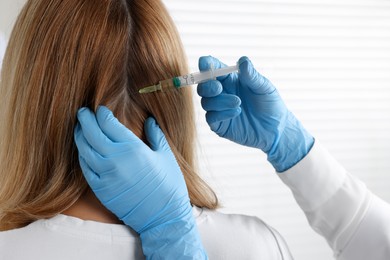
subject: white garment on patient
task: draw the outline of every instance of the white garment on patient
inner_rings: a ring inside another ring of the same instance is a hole
[[[59,260],[86,260],[90,259],[97,260],[104,260],[113,259],[117,260],[144,259],[140,240],[137,234],[125,225],[107,224],[91,221],[84,221],[80,219],[59,214],[51,219],[37,221],[23,228],[13,230],[0,233],[0,260],[50,260],[54,259]],[[246,259],[288,260],[292,259],[286,244],[279,233],[257,218],[243,215],[225,214],[214,211],[194,207],[193,209],[202,239],[210,260],[217,259],[229,260]]]
[[[390,205],[371,193],[363,183],[348,173],[317,141],[307,156],[288,171],[278,174],[283,181],[292,191],[298,203],[306,215],[311,226],[328,241],[338,260],[390,260]],[[142,259],[142,251],[139,238],[126,226],[97,223],[60,215],[51,219],[38,221],[24,228],[0,233],[0,260],[38,259],[42,260],[53,259],[92,259],[96,260],[117,259]],[[203,242],[210,259],[264,259],[269,260],[292,259],[285,243],[279,234],[256,217],[223,214],[213,211],[194,208],[194,212]]]

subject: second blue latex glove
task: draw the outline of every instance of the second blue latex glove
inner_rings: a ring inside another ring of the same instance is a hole
[[[96,114],[86,108],[80,109],[78,113],[79,124],[75,130],[75,139],[79,154],[79,161],[86,180],[101,203],[126,224],[140,234],[143,250],[147,259],[207,259],[194,219],[185,181],[179,166],[163,133],[153,118],[148,118],[145,123],[145,133],[150,146],[147,145],[117,120],[109,109],[105,107],[99,107]]]
[[[208,81],[198,85],[198,93],[202,98],[202,106],[206,111],[206,119],[211,129],[220,136],[240,144],[261,149],[268,155],[268,159],[278,172],[282,172],[293,166],[307,154],[314,142],[313,137],[307,132],[296,118],[287,108],[273,84],[255,70],[250,60],[246,57],[242,57],[238,62],[239,66],[239,73],[232,73],[228,75],[219,77],[215,80]],[[211,65],[216,69],[227,66],[217,59],[209,56],[199,58],[199,67],[201,71],[209,70]]]

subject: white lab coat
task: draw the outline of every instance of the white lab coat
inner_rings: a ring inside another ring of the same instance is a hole
[[[324,237],[334,252],[335,258],[341,260],[390,260],[390,205],[371,193],[363,183],[348,173],[320,144],[316,143],[307,156],[292,168],[285,172],[279,174],[280,178],[292,191],[297,202],[304,212],[312,228]]]

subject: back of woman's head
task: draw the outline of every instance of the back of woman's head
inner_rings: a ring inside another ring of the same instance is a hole
[[[195,174],[193,149],[194,137],[194,121],[191,90],[186,89],[143,95],[138,94],[138,89],[163,79],[182,74],[187,72],[186,62],[182,46],[175,27],[162,3],[158,0],[130,1],[118,0],[29,0],[20,14],[11,36],[2,69],[0,91],[0,116],[2,122],[0,128],[0,162],[0,230],[12,229],[23,226],[37,219],[50,217],[63,211],[74,203],[86,191],[87,186],[78,164],[77,153],[73,139],[73,130],[77,121],[76,114],[80,107],[87,106],[95,110],[98,105],[107,105],[120,120],[143,139],[143,123],[147,116],[154,116],[165,134],[184,174],[192,203],[199,206],[214,208],[218,205],[214,192]]]

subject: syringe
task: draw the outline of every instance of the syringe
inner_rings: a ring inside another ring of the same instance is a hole
[[[207,71],[197,72],[164,80],[158,82],[158,84],[146,87],[139,90],[139,93],[149,93],[157,91],[165,91],[171,89],[175,89],[187,86],[204,82],[211,79],[215,79],[217,77],[229,74],[230,73],[239,71],[238,65],[234,66],[230,66],[218,69],[211,69]]]

